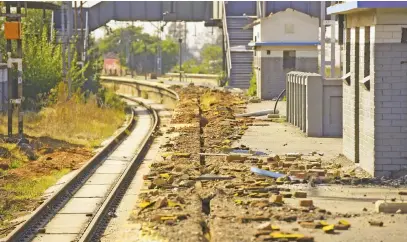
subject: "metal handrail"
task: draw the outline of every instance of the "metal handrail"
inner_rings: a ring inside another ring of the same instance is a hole
[[[231,57],[230,46],[228,30],[227,26],[227,22],[226,7],[225,1],[221,1],[223,2],[223,17],[222,15],[223,22],[223,26],[224,36],[226,39],[226,47],[227,63],[227,77],[230,78],[231,69],[232,69]]]

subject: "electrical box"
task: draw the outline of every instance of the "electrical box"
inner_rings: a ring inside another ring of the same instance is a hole
[[[5,39],[10,40],[16,40],[21,39],[21,23],[19,22],[5,22],[4,27]]]

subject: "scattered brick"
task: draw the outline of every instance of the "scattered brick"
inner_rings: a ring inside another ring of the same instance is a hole
[[[320,169],[309,169],[308,172],[309,175],[324,176],[325,176],[326,172],[326,170]]]
[[[285,198],[290,198],[294,195],[292,193],[288,192],[280,192],[280,195],[284,196],[282,197]]]
[[[301,207],[313,207],[313,200],[301,200],[299,204]]]
[[[336,224],[335,226],[334,224],[334,229],[339,230],[348,230],[349,226],[341,224]]]
[[[285,161],[293,161],[297,160],[297,157],[287,157],[286,156]]]
[[[272,154],[270,155],[266,158],[267,162],[276,162],[280,161],[280,157],[279,156],[275,154]]]
[[[304,222],[300,222],[300,226],[304,228],[313,229],[317,228],[318,226],[319,225],[313,222],[302,221]]]
[[[299,198],[307,198],[307,193],[305,192],[297,191],[295,192],[294,193],[294,197]]]
[[[371,221],[368,221],[371,226],[375,226],[382,227],[383,226],[383,222],[379,221],[369,220]]]
[[[334,231],[334,227],[336,226],[332,225],[328,225],[326,226],[325,226],[322,228],[325,233],[333,233]]]
[[[270,202],[273,203],[281,203],[279,204],[283,203],[283,197],[284,196],[280,195],[273,194],[271,198],[270,197]]]

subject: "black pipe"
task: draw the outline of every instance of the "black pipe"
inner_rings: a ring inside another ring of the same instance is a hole
[[[284,89],[279,95],[277,99],[274,107],[273,114],[277,113],[276,112],[277,105],[282,95],[285,93],[286,89]]]

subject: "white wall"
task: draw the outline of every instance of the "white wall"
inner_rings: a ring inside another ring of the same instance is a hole
[[[261,40],[261,28],[260,24],[256,24],[258,25],[253,26],[253,41],[256,42],[260,42]],[[255,38],[256,37],[258,38]]]
[[[261,28],[261,42],[313,42],[319,41],[319,22],[318,18],[315,18],[291,9],[287,9],[286,11],[277,13],[268,18],[262,19],[260,24]],[[290,32],[290,25],[292,30],[290,34]]]

